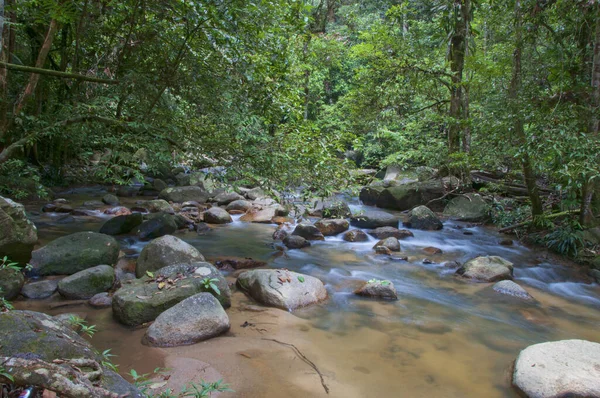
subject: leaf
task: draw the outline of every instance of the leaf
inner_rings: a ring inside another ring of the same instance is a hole
[[[146,300],[144,299],[149,299],[152,297],[150,296],[145,296],[137,295],[135,296],[139,299]]]
[[[161,290],[165,287],[166,283],[164,282],[160,282],[158,285],[158,289]]]
[[[154,278],[154,273],[150,272],[151,271],[146,271],[146,275],[151,278]]]
[[[219,295],[220,295],[220,290],[214,283],[210,283],[210,287]]]
[[[149,388],[153,390],[162,388],[163,387],[168,383],[165,380],[164,382],[160,382],[156,383],[150,385]]]
[[[305,282],[305,278],[303,276],[299,276],[297,277],[299,281],[299,282],[303,283]]]

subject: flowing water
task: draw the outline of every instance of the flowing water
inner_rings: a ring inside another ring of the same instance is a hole
[[[287,251],[284,256],[275,248],[271,236],[276,226],[244,223],[236,218],[232,224],[215,227],[206,236],[188,232],[177,235],[195,246],[209,259],[221,256],[238,256],[267,261],[269,267],[284,268],[318,277],[325,283],[330,297],[325,303],[290,313],[276,309],[259,309],[241,292],[234,292],[229,313],[232,326],[227,335],[191,346],[165,349],[151,348],[140,344],[144,329],[131,330],[115,323],[109,309],[96,310],[84,305],[55,308],[60,299],[16,302],[17,307],[51,313],[80,312],[99,330],[91,341],[99,349],[112,349],[123,374],[133,367],[140,373],[149,372],[156,367],[169,367],[171,386],[189,380],[224,378],[236,392],[221,395],[247,397],[293,397],[316,396],[349,397],[517,397],[510,385],[511,366],[520,350],[533,343],[572,338],[600,341],[600,287],[575,268],[560,264],[544,251],[518,245],[502,246],[497,243],[502,237],[489,229],[447,221],[442,231],[431,232],[412,230],[415,236],[401,241],[403,260],[376,255],[372,249],[376,239],[361,243],[344,242],[340,236],[327,238],[305,249]],[[515,263],[515,281],[525,287],[536,300],[527,302],[493,292],[490,284],[470,283],[455,276],[454,271],[443,267],[441,263],[451,260],[462,262],[479,255],[499,255]],[[42,242],[77,231],[98,229],[107,217],[98,213],[98,217],[75,217],[44,214],[33,216]],[[392,280],[398,292],[399,301],[385,302],[357,297],[352,293],[362,282],[373,278]],[[127,256],[134,258],[146,243],[122,236],[120,242]],[[318,368],[329,391],[327,395],[317,373],[289,346],[280,343],[292,344]],[[76,206],[95,192],[67,196]],[[440,248],[443,254],[425,256],[422,249],[428,246]],[[353,212],[368,208],[354,203]],[[39,204],[30,204],[28,210],[39,210]],[[434,263],[424,264],[425,257]],[[227,275],[232,283],[234,275]]]

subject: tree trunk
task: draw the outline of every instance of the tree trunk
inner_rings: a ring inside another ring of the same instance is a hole
[[[521,160],[525,183],[531,203],[532,211],[532,216],[543,215],[543,208],[539,193],[539,189],[537,185],[532,161],[527,150],[527,139],[522,118],[520,112],[520,106],[519,101],[521,86],[522,64],[523,39],[522,36],[522,14],[520,0],[515,0],[514,18],[515,40],[515,49],[513,55],[512,77],[509,89],[509,98],[511,101],[513,117],[513,131],[523,151],[522,159]]]

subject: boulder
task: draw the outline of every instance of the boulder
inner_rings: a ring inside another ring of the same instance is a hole
[[[397,217],[389,213],[383,211],[373,210],[367,210],[354,214],[351,219],[351,225],[360,228],[375,228],[387,226],[396,227],[398,226],[399,220]]]
[[[226,206],[226,210],[229,212],[230,211],[241,211],[245,212],[251,209],[253,204],[248,201],[244,200],[236,200],[231,202]]]
[[[24,284],[24,277],[22,272],[18,270],[10,268],[0,269],[0,297],[3,297],[8,300],[12,300],[18,296]]]
[[[230,214],[224,209],[219,207],[213,207],[204,212],[204,222],[211,224],[223,224],[230,223],[233,221]]]
[[[457,221],[474,222],[487,222],[490,218],[490,207],[479,194],[471,193],[458,196],[453,198],[446,206],[443,212],[444,216]]]
[[[379,239],[383,239],[391,237],[398,239],[403,239],[409,237],[414,237],[414,235],[411,231],[404,229],[400,229],[393,227],[387,226],[385,227],[380,227],[369,231],[368,233],[372,236]]]
[[[30,359],[38,359],[50,363],[55,360],[84,359],[91,359],[102,365],[103,358],[91,345],[68,326],[48,315],[36,312],[15,310],[0,314],[0,356]],[[117,396],[127,396],[133,398],[142,398],[143,396],[138,389],[126,382],[121,376],[106,368],[102,367],[103,374],[99,381],[101,387],[109,390]],[[56,364],[73,373],[72,368],[65,364]],[[10,369],[10,365],[6,364],[3,365]]]
[[[32,282],[25,284],[21,290],[21,294],[25,297],[31,299],[42,299],[47,298],[51,296],[57,291],[58,285],[58,280],[49,279],[40,281]]]
[[[423,248],[423,252],[428,255],[435,255],[442,254],[443,252],[442,250],[436,247],[430,247],[432,246]]]
[[[105,292],[111,289],[115,281],[115,275],[113,267],[106,265],[100,265],[76,273],[61,280],[58,284],[58,292],[64,297],[70,299],[89,299],[98,293]]]
[[[351,242],[364,242],[369,240],[369,239],[366,233],[361,230],[357,229],[355,229],[347,232],[343,235],[343,239],[346,241]]]
[[[118,216],[124,215],[128,215],[132,214],[131,210],[126,207],[122,206],[117,206],[104,210],[104,214]]]
[[[318,221],[313,225],[325,236],[332,236],[337,235],[349,229],[349,222],[344,219],[322,219]]]
[[[209,293],[200,293],[183,300],[159,315],[146,332],[143,340],[145,344],[161,347],[171,347],[194,344],[218,336],[230,329],[230,321],[225,311],[217,299]]]
[[[261,210],[255,209],[250,211],[241,217],[240,216],[240,221],[258,223],[272,223],[272,219],[276,216],[276,208],[272,207],[268,207]]]
[[[161,212],[170,214],[174,214],[174,210],[170,204],[166,200],[162,199],[158,199],[154,200],[145,201],[142,206],[148,210],[148,212],[153,213]]]
[[[378,298],[392,300],[397,300],[397,292],[392,282],[387,280],[370,280],[361,287],[354,292],[356,295]]]
[[[459,275],[465,278],[468,278],[477,282],[493,282],[508,279],[512,279],[513,271],[513,264],[501,257],[497,256],[480,256],[468,261],[460,268],[455,272]]]
[[[213,199],[219,205],[227,205],[231,203],[232,202],[240,200],[244,200],[244,197],[234,192],[224,192],[215,196]]]
[[[140,224],[136,232],[139,238],[143,240],[148,240],[171,234],[179,229],[175,216],[164,213],[158,213],[158,215]]]
[[[160,192],[165,189],[168,188],[168,184],[164,181],[161,179],[155,179],[152,183],[152,187],[155,191]]]
[[[289,236],[289,234],[286,230],[279,228],[275,230],[272,236],[273,240],[280,240],[282,241]]]
[[[515,362],[512,383],[522,395],[531,398],[550,398],[573,397],[600,398],[600,344],[583,340],[562,340],[531,345],[520,352]]]
[[[231,292],[227,282],[223,276],[212,264],[204,262],[195,262],[197,263],[171,265],[154,272],[154,279],[148,276],[125,283],[113,296],[112,307],[115,318],[120,322],[129,326],[135,326],[152,321],[163,312],[185,299],[201,292],[208,292],[215,296],[224,308],[228,308],[231,304]],[[212,279],[216,279],[213,283],[217,286],[219,292],[214,291],[206,282]],[[166,281],[170,279],[172,283]]]
[[[385,247],[389,249],[390,251],[395,252],[401,251],[401,247],[399,242],[397,238],[392,237],[388,237],[388,238],[383,239],[376,243],[373,249],[377,249],[379,247]]]
[[[136,271],[136,276],[139,278],[145,276],[147,271],[152,272],[173,264],[187,264],[205,261],[204,256],[194,247],[182,240],[171,235],[165,235],[152,241],[143,248],[137,260]]]
[[[52,275],[70,275],[94,266],[104,264],[112,265],[116,264],[118,258],[120,247],[117,241],[112,237],[108,235],[92,232],[79,232],[56,239],[45,246],[33,252],[31,262],[33,267],[32,274],[41,276]]]
[[[516,283],[510,280],[502,280],[493,285],[493,290],[499,293],[527,300],[533,300],[533,298],[526,290]]]
[[[252,201],[262,198],[265,198],[269,196],[261,189],[262,188],[256,187],[245,192],[245,194],[246,198]]]
[[[320,216],[324,218],[347,218],[351,216],[351,211],[348,204],[344,201],[336,200],[327,200],[323,201],[317,201],[311,213],[315,215]]]
[[[460,181],[453,177],[441,180],[433,180],[422,182],[414,182],[395,186],[391,186],[382,190],[377,198],[376,204],[378,207],[399,210],[407,210],[419,205],[423,205],[430,202],[435,209],[441,211],[443,208],[443,201],[432,201],[441,197],[447,192],[457,187]]]
[[[42,207],[42,211],[44,212],[59,213],[71,213],[74,211],[73,207],[67,204],[63,203],[48,203]]]
[[[92,200],[90,201],[86,201],[83,203],[83,207],[99,208],[104,206],[104,203],[100,201],[96,200]]]
[[[112,303],[112,297],[106,292],[102,292],[96,294],[89,299],[89,303],[92,307],[99,308],[104,308],[111,307]]]
[[[37,234],[37,230],[33,222],[28,219],[25,212],[24,206],[0,195],[0,258],[6,256],[13,261],[24,263],[28,262],[31,257],[32,250],[38,239]]]
[[[268,264],[264,261],[258,260],[248,257],[244,258],[231,256],[232,257],[219,257],[214,260],[214,263],[217,268],[221,270],[234,270],[264,267]]]
[[[315,225],[307,223],[299,223],[295,228],[292,235],[297,235],[302,237],[308,240],[324,240],[324,236]]]
[[[284,245],[290,249],[299,249],[310,246],[310,242],[303,237],[298,235],[288,235],[290,236],[286,236],[283,240]]]
[[[111,194],[107,194],[102,197],[102,202],[107,205],[112,206],[117,206],[120,204],[120,200],[117,197],[117,196]]]
[[[205,203],[209,197],[208,192],[204,189],[198,186],[186,186],[182,187],[170,187],[165,189],[159,193],[159,199],[163,199],[170,202],[182,203],[188,201],[196,201],[200,203]]]
[[[125,234],[130,232],[136,227],[143,223],[143,215],[140,213],[133,213],[129,215],[124,215],[115,217],[105,222],[100,229],[99,233],[110,235],[116,235]]]
[[[327,292],[322,282],[318,279],[311,276],[301,274],[286,270],[264,269],[258,269],[245,272],[240,275],[237,280],[237,284],[245,293],[258,302],[262,304],[290,311],[323,301],[327,298]]]
[[[380,185],[370,185],[372,186],[363,187],[359,194],[359,199],[363,204],[371,206],[376,204],[381,193],[384,189],[386,188]]]
[[[435,214],[435,213],[425,206],[419,206],[414,209],[410,211],[407,215],[404,220],[403,225],[409,228],[412,228],[424,230],[438,230],[443,228],[443,224]]]

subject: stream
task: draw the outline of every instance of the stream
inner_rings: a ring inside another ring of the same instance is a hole
[[[111,309],[94,309],[86,305],[55,307],[60,298],[15,301],[15,307],[55,314],[66,312],[82,313],[99,330],[90,341],[100,350],[111,349],[123,375],[133,368],[139,373],[147,373],[158,367],[168,368],[173,383],[180,381],[223,378],[235,392],[219,396],[262,397],[295,397],[318,396],[341,397],[518,397],[510,384],[512,362],[523,348],[539,342],[567,339],[598,341],[600,322],[600,286],[593,283],[577,268],[564,265],[541,249],[533,249],[521,245],[501,246],[498,242],[505,237],[488,228],[446,221],[443,230],[434,232],[413,230],[414,237],[401,240],[402,256],[409,257],[406,261],[375,254],[372,248],[377,239],[359,243],[344,242],[340,236],[329,237],[301,250],[290,250],[283,254],[272,246],[273,225],[243,223],[234,215],[234,223],[215,227],[204,236],[192,231],[175,235],[199,249],[208,260],[221,256],[250,257],[268,262],[270,268],[283,268],[317,277],[325,283],[330,298],[321,304],[292,312],[260,307],[234,288],[230,310],[231,330],[223,336],[190,346],[164,349],[147,347],[140,343],[145,329],[128,329],[112,319]],[[534,303],[495,293],[489,284],[468,282],[454,275],[454,270],[442,267],[443,262],[453,260],[463,262],[478,255],[499,255],[514,263],[514,279],[536,299]],[[26,207],[37,227],[41,244],[78,231],[97,231],[108,216],[102,215],[81,217],[39,212],[41,203],[28,203]],[[387,302],[357,297],[353,292],[362,282],[373,278],[393,281],[400,300]],[[131,236],[117,237],[126,256],[134,260],[145,244]],[[61,194],[75,208],[86,200],[98,199],[103,193],[90,190]],[[318,367],[330,392],[326,394],[318,375],[289,347],[271,339],[294,345]],[[429,246],[443,249],[443,254],[425,255],[422,249]],[[139,198],[121,198],[123,206],[131,207]],[[353,201],[350,206],[354,212],[370,208]],[[233,283],[236,275],[226,273],[228,280]],[[426,257],[432,264],[422,263]]]

